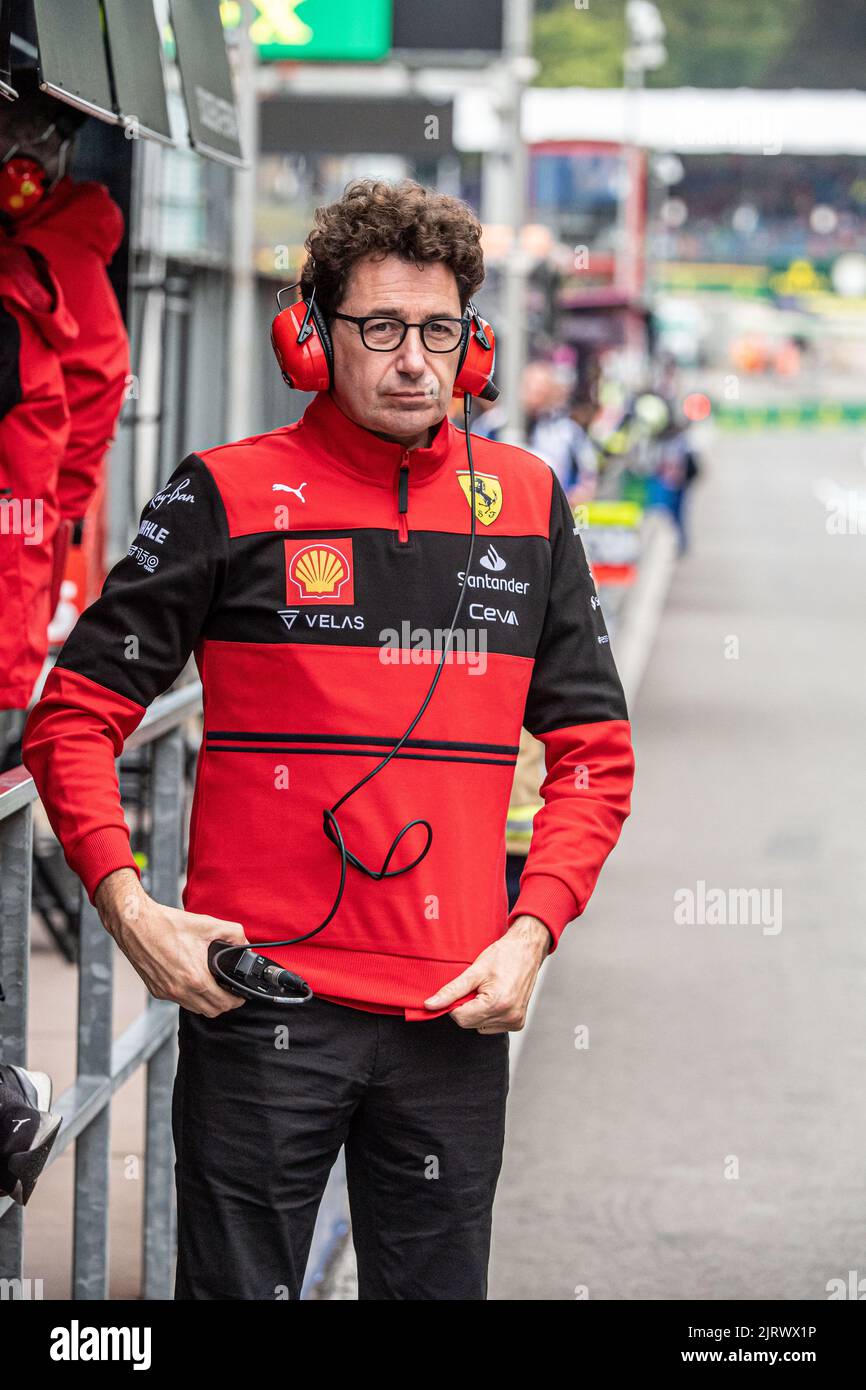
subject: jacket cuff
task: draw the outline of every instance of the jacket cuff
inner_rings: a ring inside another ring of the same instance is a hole
[[[134,870],[140,881],[141,874],[131,850],[128,830],[124,827],[106,827],[91,832],[83,838],[67,856],[68,865],[80,878],[91,904],[97,887],[106,876],[117,869],[128,867]]]
[[[562,880],[554,876],[542,874],[523,874],[518,897],[507,919],[507,926],[511,926],[519,915],[527,914],[538,918],[550,930],[552,941],[548,954],[552,954],[556,948],[563,930],[580,913],[579,905],[573,893]]]

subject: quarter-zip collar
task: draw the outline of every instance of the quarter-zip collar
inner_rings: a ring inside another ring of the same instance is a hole
[[[349,418],[338,406],[329,392],[318,392],[301,417],[301,429],[338,467],[377,486],[394,488],[401,466],[408,466],[412,485],[425,483],[435,477],[445,464],[453,445],[453,428],[446,414],[441,422],[430,446],[407,450],[402,443],[387,441]]]

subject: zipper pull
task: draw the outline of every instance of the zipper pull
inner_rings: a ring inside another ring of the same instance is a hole
[[[408,461],[409,457],[409,451],[404,449],[399,471],[398,484],[398,540],[400,545],[408,545],[409,540],[407,515],[408,507],[409,467]]]
[[[401,514],[407,512],[408,505],[409,466],[408,462],[409,456],[409,451],[404,451],[399,473],[398,494],[398,509]]]

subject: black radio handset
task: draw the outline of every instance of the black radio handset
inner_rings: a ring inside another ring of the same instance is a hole
[[[219,984],[234,994],[279,1005],[302,1005],[314,997],[310,986],[299,976],[256,953],[261,948],[271,949],[294,945],[314,937],[328,925],[339,907],[345,888],[348,862],[375,881],[400,875],[416,867],[428,853],[432,840],[432,825],[422,817],[406,824],[393,840],[380,869],[372,869],[347,849],[335,813],[345,802],[384,768],[404,744],[426,709],[443,669],[469,578],[476,535],[476,487],[470,435],[471,396],[467,391],[464,395],[464,429],[470,476],[470,539],[463,582],[440,661],[429,689],[419,709],[401,738],[381,761],[323,813],[323,831],[340,852],[341,866],[339,888],[331,909],[321,924],[303,935],[284,940],[252,943],[242,947],[217,940],[211,943],[208,954],[209,968]],[[396,869],[389,869],[390,861],[404,835],[418,824],[426,829],[426,842],[418,855],[408,864]]]

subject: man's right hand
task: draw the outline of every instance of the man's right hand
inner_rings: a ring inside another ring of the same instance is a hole
[[[190,1011],[212,1019],[247,1002],[222,988],[211,974],[207,960],[209,944],[215,940],[246,946],[247,940],[242,924],[162,905],[148,896],[133,868],[123,868],[112,872],[100,882],[94,894],[94,903],[104,926],[129,960],[154,998],[173,1001]]]

